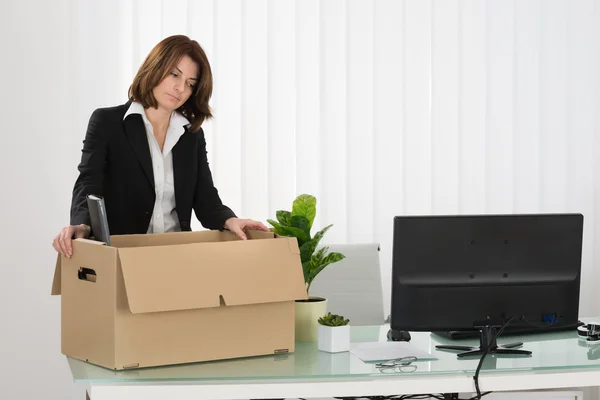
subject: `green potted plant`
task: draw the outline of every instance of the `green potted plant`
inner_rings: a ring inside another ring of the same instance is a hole
[[[345,257],[339,252],[328,252],[329,248],[325,246],[317,250],[320,241],[333,224],[328,225],[311,236],[311,232],[316,214],[317,199],[313,196],[308,194],[300,194],[293,202],[291,211],[277,210],[276,215],[277,221],[268,218],[267,222],[272,226],[271,231],[281,236],[295,237],[298,243],[308,299],[296,301],[296,341],[318,341],[317,321],[319,317],[325,314],[327,302],[326,298],[310,296],[310,286],[314,279],[324,268],[333,263],[341,261]]]
[[[318,349],[322,351],[333,353],[349,351],[350,347],[350,329],[349,320],[339,315],[329,313],[323,316],[318,319]]]

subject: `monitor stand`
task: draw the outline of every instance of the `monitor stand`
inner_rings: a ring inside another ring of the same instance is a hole
[[[479,327],[480,335],[480,347],[449,345],[436,345],[436,348],[442,350],[455,350],[466,351],[457,355],[460,358],[470,356],[480,356],[485,353],[485,349],[489,347],[488,354],[524,355],[530,355],[532,351],[515,349],[515,347],[519,347],[524,344],[521,342],[511,343],[500,346],[498,345],[495,337],[496,333],[502,326],[486,326],[482,327]]]

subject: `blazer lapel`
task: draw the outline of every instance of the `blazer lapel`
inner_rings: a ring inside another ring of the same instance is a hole
[[[146,132],[142,118],[139,114],[131,114],[125,119],[124,123],[126,135],[138,159],[150,185],[154,188],[154,180],[151,155]]]

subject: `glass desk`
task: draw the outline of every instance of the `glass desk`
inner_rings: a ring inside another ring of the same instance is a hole
[[[412,334],[411,344],[432,354],[437,359],[414,362],[416,369],[382,373],[373,363],[366,363],[349,352],[333,354],[318,351],[316,343],[297,343],[295,353],[162,367],[115,371],[70,358],[68,360],[75,382],[86,384],[91,392],[91,400],[157,399],[172,395],[178,399],[237,399],[280,397],[320,397],[425,393],[473,392],[474,387],[472,378],[480,358],[458,359],[455,351],[441,351],[434,347],[439,344],[455,344],[478,345],[477,340],[451,340],[431,333],[417,332]],[[533,352],[532,356],[486,356],[479,379],[481,391],[522,390],[593,386],[600,386],[600,344],[589,345],[579,340],[576,331],[545,334],[501,337],[498,344],[520,341],[524,342],[523,348]],[[388,326],[351,327],[351,342],[386,341]]]

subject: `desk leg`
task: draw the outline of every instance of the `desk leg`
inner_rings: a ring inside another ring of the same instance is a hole
[[[459,399],[459,394],[457,393],[444,393],[444,400],[455,400]]]
[[[91,395],[90,397],[91,389],[91,385],[84,385],[83,389],[85,398],[85,400],[91,400]]]

